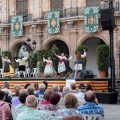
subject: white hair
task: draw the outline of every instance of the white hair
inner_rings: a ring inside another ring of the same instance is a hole
[[[33,95],[29,95],[26,99],[26,106],[29,107],[36,107],[37,103],[37,98]]]
[[[60,90],[60,89],[59,85],[55,84],[53,84],[52,89],[54,92],[59,92]]]
[[[30,85],[27,87],[27,90],[33,90],[34,91],[35,90],[34,86]]]
[[[39,90],[45,90],[46,87],[45,84],[41,83],[40,85],[39,83]]]

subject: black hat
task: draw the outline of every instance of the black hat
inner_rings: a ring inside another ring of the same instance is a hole
[[[80,84],[78,88],[81,89],[85,89],[85,85],[84,84]]]

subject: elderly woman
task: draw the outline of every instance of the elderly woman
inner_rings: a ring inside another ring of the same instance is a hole
[[[74,93],[78,93],[78,90],[76,90],[76,83],[73,83],[69,86],[71,87],[71,91],[70,92]]]
[[[65,104],[65,108],[61,109],[58,109],[55,114],[56,117],[61,117],[65,116],[78,114],[79,116],[79,112],[76,110],[77,100],[76,96],[72,93],[67,93],[64,98]]]
[[[39,90],[39,85],[36,81],[36,83],[34,83],[34,87],[35,89],[34,93],[36,94]]]
[[[44,93],[46,86],[42,83],[40,84],[39,85],[39,91],[35,94],[39,95],[40,94],[44,95]]]
[[[59,109],[58,105],[57,105],[60,99],[60,95],[58,93],[54,92],[50,95],[50,96],[49,100],[50,104],[42,106],[43,107],[39,109],[40,111],[40,109],[44,110],[55,111]]]
[[[21,104],[18,105],[14,108],[17,110],[24,110],[26,107],[25,102],[28,95],[27,90],[26,93],[23,89],[23,92],[22,90],[19,96],[19,99],[21,103]]]
[[[34,93],[35,88],[31,85],[27,87],[28,96],[29,95],[33,95],[37,97],[38,97],[38,95]]]

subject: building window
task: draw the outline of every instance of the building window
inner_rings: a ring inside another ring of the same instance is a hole
[[[50,3],[51,1],[50,5],[51,7],[51,11],[60,11],[60,15],[62,18],[63,14],[63,0],[51,0]]]
[[[23,21],[26,22],[28,21],[28,0],[16,0],[16,15],[23,15]]]
[[[101,2],[101,0],[86,0],[86,6],[100,6]]]

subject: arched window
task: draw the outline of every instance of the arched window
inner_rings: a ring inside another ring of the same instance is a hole
[[[51,10],[52,11],[60,11],[60,14],[62,18],[63,12],[63,0],[50,0]]]
[[[101,0],[86,0],[86,6],[100,6],[101,2]]]
[[[23,15],[23,21],[26,22],[28,21],[28,0],[16,0],[16,15]]]

